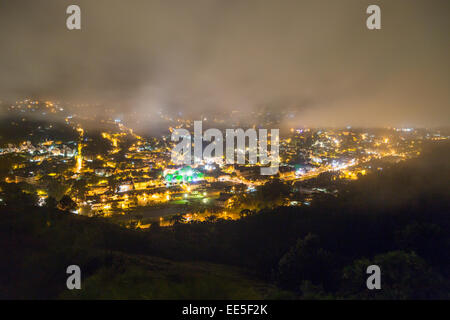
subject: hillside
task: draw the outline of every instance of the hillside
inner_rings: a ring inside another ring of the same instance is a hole
[[[200,222],[139,230],[126,229],[103,218],[89,218],[75,215],[50,207],[33,207],[33,195],[13,188],[2,190],[0,212],[0,298],[32,298],[49,299],[60,298],[167,299],[202,298],[232,299],[289,298],[295,297],[319,299],[332,298],[355,299],[448,299],[450,284],[450,264],[449,167],[448,158],[450,150],[447,143],[432,145],[420,157],[379,173],[366,176],[340,189],[338,197],[325,198],[306,207],[283,207],[262,210],[237,221]],[[383,273],[383,291],[369,292],[365,285],[365,268],[372,264],[380,265]],[[70,293],[65,289],[67,265],[78,264],[83,272],[83,291]]]

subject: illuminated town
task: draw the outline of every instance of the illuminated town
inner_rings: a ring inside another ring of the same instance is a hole
[[[162,226],[199,221],[216,221],[220,219],[238,219],[264,207],[268,203],[261,203],[255,195],[259,189],[267,183],[277,181],[289,186],[290,190],[277,201],[276,205],[289,206],[308,206],[318,197],[325,195],[338,197],[338,185],[349,183],[370,172],[380,171],[394,164],[420,155],[423,141],[444,140],[450,138],[435,130],[408,128],[391,128],[367,129],[346,127],[339,129],[292,127],[280,135],[280,172],[274,176],[263,176],[259,174],[259,165],[226,165],[212,158],[191,166],[177,166],[171,162],[171,150],[174,144],[169,137],[173,128],[192,128],[192,122],[161,114],[157,115],[169,124],[166,133],[158,136],[140,136],[121,119],[106,116],[100,119],[78,114],[78,110],[84,110],[82,106],[67,107],[60,103],[26,100],[2,106],[10,116],[8,124],[11,128],[32,122],[38,115],[40,122],[24,131],[26,135],[21,141],[5,141],[0,149],[0,156],[11,160],[11,166],[3,178],[6,183],[27,184],[27,190],[38,193],[40,206],[45,206],[50,197],[62,208],[61,198],[71,198],[70,211],[78,215],[104,217],[130,228],[149,228],[153,223]],[[211,125],[220,125],[213,120]],[[256,126],[249,122],[248,127]]]
[[[337,302],[347,300],[378,300],[369,310],[385,317],[394,305],[382,308],[383,300],[450,300],[450,44],[448,40],[450,0],[373,1],[210,1],[98,0],[58,1],[0,0],[0,300],[76,300],[70,311],[88,314],[77,304],[87,300],[108,300],[97,312],[147,313],[173,319],[229,319],[259,316],[268,319],[288,319],[310,313],[320,317],[322,312],[341,311],[346,317],[354,312],[353,304]],[[398,304],[399,312],[415,312],[415,305],[433,311],[422,303]],[[35,313],[46,314],[50,309],[48,303],[32,303]],[[127,309],[115,300],[147,300]],[[12,301],[13,315],[24,309]]]

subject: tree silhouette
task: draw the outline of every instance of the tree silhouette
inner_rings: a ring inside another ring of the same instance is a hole
[[[185,219],[183,215],[181,214],[177,214],[172,216],[171,215],[170,220],[174,225],[183,223],[184,221],[185,223]]]
[[[281,285],[287,288],[300,291],[300,287],[304,281],[309,281],[315,285],[322,285],[326,288],[332,286],[335,273],[332,269],[333,261],[331,253],[321,248],[320,244],[320,240],[317,235],[309,234],[303,239],[299,239],[295,245],[280,259],[278,270],[278,280]]]
[[[77,204],[67,195],[64,195],[61,199],[58,204],[58,208],[61,210],[68,211],[72,211],[76,209],[77,208]]]

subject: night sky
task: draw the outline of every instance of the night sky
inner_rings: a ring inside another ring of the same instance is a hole
[[[367,1],[355,0],[262,1],[252,0],[144,0],[70,0],[1,0],[0,5],[0,100],[28,97],[63,100],[68,102],[109,104],[123,108],[123,112],[135,111],[149,113],[163,109],[205,114],[210,110],[259,110],[262,106],[296,111],[295,121],[300,125],[423,126],[450,125],[450,40],[450,1],[426,0]],[[66,30],[66,9],[71,3],[81,6],[82,31]],[[366,28],[366,7],[374,3],[381,7],[382,29],[371,31]]]

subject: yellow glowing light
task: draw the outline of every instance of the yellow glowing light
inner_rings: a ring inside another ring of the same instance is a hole
[[[76,158],[76,165],[75,172],[78,173],[81,171],[82,167],[82,144],[81,142],[84,134],[84,130],[82,128],[78,128],[76,129],[80,134],[80,141],[78,144],[78,150]]]

